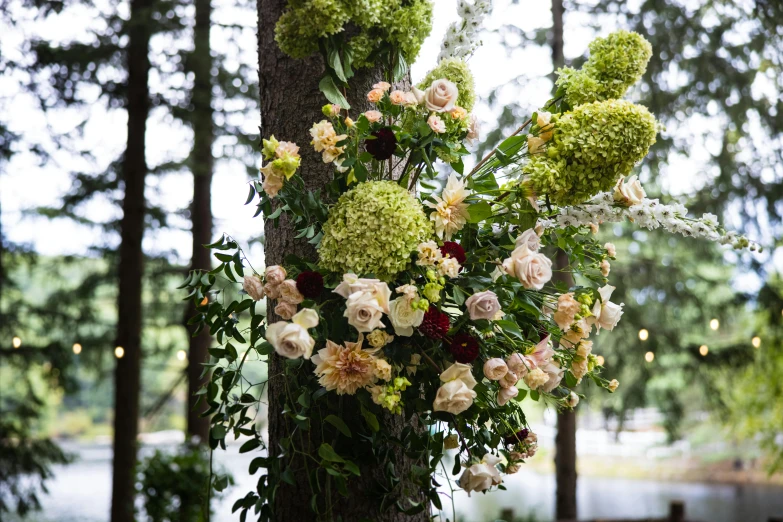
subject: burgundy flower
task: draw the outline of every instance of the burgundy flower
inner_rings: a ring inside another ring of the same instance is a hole
[[[446,334],[450,326],[448,315],[440,311],[434,306],[430,306],[427,312],[425,312],[424,317],[419,329],[426,336],[433,339],[442,339]]]
[[[479,353],[479,345],[477,340],[472,336],[466,333],[461,332],[454,337],[449,349],[455,360],[458,362],[466,364],[473,362],[477,357]]]
[[[296,279],[296,284],[297,288],[302,295],[307,298],[313,299],[320,296],[324,287],[323,277],[320,273],[313,271],[304,271],[299,274]]]
[[[523,429],[513,434],[505,437],[504,441],[506,445],[516,445],[522,442],[527,437],[529,433],[529,429]]]
[[[466,259],[466,255],[464,249],[457,242],[446,241],[440,248],[441,253],[444,257],[448,256],[455,259],[462,265]]]
[[[370,134],[376,138],[365,141],[365,150],[369,153],[377,160],[382,161],[391,158],[396,148],[397,140],[395,135],[391,128],[385,127]]]

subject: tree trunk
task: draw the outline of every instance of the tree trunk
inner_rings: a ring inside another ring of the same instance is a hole
[[[564,410],[558,413],[557,422],[557,434],[555,440],[556,507],[555,520],[575,520],[577,516],[577,505],[576,492],[577,484],[576,461],[576,412],[572,410]],[[552,0],[552,10],[553,24],[551,44],[553,69],[553,79],[555,76],[554,71],[565,65],[563,50],[564,42],[564,26],[563,21],[564,9],[563,0]],[[559,249],[555,262],[555,269],[560,270],[566,268],[569,264],[566,254]],[[574,283],[571,273],[556,272],[555,278],[565,282],[571,287]]]
[[[327,101],[318,89],[318,81],[325,72],[320,55],[301,60],[294,60],[281,52],[274,40],[274,26],[286,4],[286,0],[257,0],[259,23],[259,80],[261,103],[261,133],[265,138],[273,135],[280,140],[294,141],[301,146],[302,166],[301,173],[308,190],[319,189],[331,180],[334,166],[324,164],[319,154],[309,145],[311,138],[308,131],[313,124],[322,119],[321,108]],[[387,507],[381,513],[379,499],[369,494],[382,470],[382,466],[371,467],[366,463],[357,463],[361,466],[362,476],[351,480],[349,486],[350,498],[337,497],[330,518],[348,521],[372,520],[378,522],[423,522],[429,520],[428,510],[412,517],[397,512],[393,505]],[[275,496],[274,520],[285,522],[317,520],[316,515],[310,510],[309,501],[310,488],[304,466],[293,466],[295,487],[282,482]],[[268,220],[265,227],[265,254],[267,266],[282,264],[286,255],[293,254],[308,259],[317,260],[316,250],[304,239],[295,240],[293,230],[284,213],[278,229]],[[285,401],[284,384],[280,378],[269,380],[268,392],[269,416],[269,451],[273,461],[279,453],[279,441],[287,435],[286,417],[280,413]],[[374,83],[382,79],[381,67],[360,69],[351,81],[348,96],[354,116],[369,108],[365,96]],[[390,459],[398,476],[405,476],[413,464],[398,449]],[[282,373],[283,361],[274,353],[269,360],[269,376]],[[405,423],[400,415],[383,419],[388,429],[401,431]],[[346,418],[347,425],[361,421],[357,411],[356,419]],[[268,306],[270,321],[279,320],[272,311],[272,306]],[[351,411],[353,406],[351,398],[346,398],[346,410]],[[310,448],[318,448],[321,442],[311,440]],[[310,430],[310,438],[317,437],[316,430]],[[319,422],[317,418],[312,418],[313,426]]]
[[[193,200],[191,208],[192,236],[192,269],[211,270],[211,252],[202,246],[211,243],[213,220],[211,206],[211,186],[214,162],[212,151],[214,138],[212,100],[212,63],[210,41],[211,11],[211,0],[196,0],[194,39],[195,47],[192,59],[192,69],[194,73],[193,103],[194,113],[193,125],[194,137],[194,145],[190,159],[190,165],[193,175]],[[199,335],[190,338],[188,368],[187,434],[191,437],[197,437],[203,445],[208,441],[209,420],[199,415],[205,410],[205,404],[198,407],[196,393],[210,377],[200,378],[203,368],[200,364],[206,361],[211,341],[208,329],[204,329]],[[187,318],[195,316],[195,304],[191,301]]]
[[[144,229],[145,207],[144,191],[147,168],[145,157],[146,122],[149,110],[148,80],[150,67],[149,56],[151,0],[131,0],[128,26],[127,71],[127,145],[122,164],[122,173],[124,184],[123,216],[121,222],[121,240],[118,273],[119,280],[117,334],[117,345],[124,349],[124,357],[117,359],[115,374],[114,452],[111,517],[112,522],[130,522],[134,521],[135,472],[139,410],[141,355],[143,256],[142,243]]]

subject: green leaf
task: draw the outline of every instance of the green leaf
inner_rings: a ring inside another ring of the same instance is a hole
[[[341,433],[347,437],[353,437],[350,430],[343,420],[338,417],[334,415],[328,415],[324,420],[329,423],[336,427]]]
[[[472,204],[468,208],[469,216],[470,216],[468,221],[471,223],[478,223],[487,219],[492,216],[492,209],[490,203],[484,201]]]
[[[344,466],[344,468],[353,474],[357,476],[361,476],[361,474],[360,470],[356,464],[351,461],[345,461]]]
[[[255,195],[255,189],[251,183],[249,190],[248,196],[246,200],[245,205],[249,204],[253,199]]]
[[[319,89],[323,92],[325,96],[331,103],[340,105],[344,109],[350,109],[351,107],[347,100],[339,90],[333,79],[330,75],[326,75],[319,83]]]
[[[513,322],[508,320],[500,320],[495,322],[495,324],[501,327],[505,333],[509,333],[523,341],[526,340],[524,336],[517,325]]]
[[[329,443],[322,443],[318,451],[319,456],[323,459],[329,462],[336,462],[341,463],[345,460],[337,454]]]
[[[215,440],[223,439],[225,436],[227,431],[225,426],[221,424],[215,424],[211,429],[210,436]]]
[[[361,412],[364,418],[368,425],[374,432],[378,432],[380,428],[378,420],[376,416],[362,405],[361,408]]]
[[[328,61],[330,66],[339,80],[340,80],[344,83],[347,83],[347,79],[345,74],[343,68],[339,52],[337,49],[333,49],[329,54]]]
[[[245,442],[239,449],[239,453],[246,453],[251,451],[261,446],[261,441],[258,439],[252,439]]]

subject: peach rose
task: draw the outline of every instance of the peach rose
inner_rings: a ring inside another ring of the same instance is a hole
[[[295,305],[304,301],[304,296],[300,293],[294,280],[288,279],[279,285],[280,298],[284,301]]]
[[[375,88],[368,93],[367,97],[368,101],[372,102],[373,103],[378,103],[382,98],[385,92],[385,91],[381,89]]]
[[[272,285],[278,285],[282,283],[286,278],[287,274],[286,270],[282,267],[277,265],[273,265],[266,268],[264,278],[266,283]]]
[[[280,317],[285,320],[289,320],[296,314],[297,310],[297,305],[286,301],[280,301],[275,308],[275,313]]]
[[[507,274],[517,277],[524,287],[528,289],[541,290],[543,287],[552,277],[551,260],[544,255],[530,250],[526,244],[518,247],[512,252],[510,257],[503,261],[502,265]]]
[[[445,132],[446,130],[445,124],[441,118],[434,114],[428,118],[427,122],[430,127],[436,134],[440,134]]]
[[[406,93],[400,90],[395,90],[390,93],[390,100],[392,104],[397,105],[404,105],[406,101]]]
[[[364,113],[364,115],[370,123],[375,123],[382,119],[382,113],[376,110],[369,110]]]
[[[519,392],[518,388],[514,387],[502,388],[498,391],[497,397],[497,401],[499,406],[503,406],[511,399],[517,396]]]
[[[391,88],[390,84],[384,81],[382,81],[373,85],[373,89],[378,89],[383,91],[387,91]]]
[[[502,359],[498,358],[491,358],[485,362],[483,369],[484,375],[490,380],[497,381],[503,378],[509,371],[508,367]]]

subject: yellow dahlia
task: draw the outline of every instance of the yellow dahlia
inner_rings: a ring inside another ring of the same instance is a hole
[[[344,347],[327,339],[326,347],[318,351],[317,355],[313,356],[312,360],[316,365],[314,373],[319,376],[319,383],[328,391],[336,390],[338,395],[346,394],[353,395],[359,389],[371,385],[377,381],[376,370],[376,358],[370,353],[362,349],[363,336],[355,343],[346,342]]]

